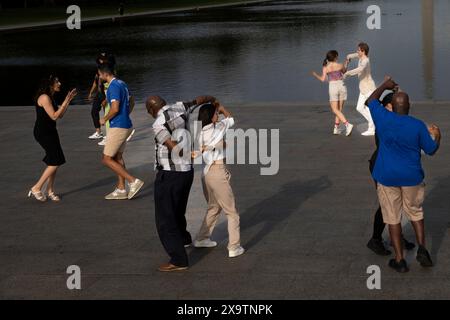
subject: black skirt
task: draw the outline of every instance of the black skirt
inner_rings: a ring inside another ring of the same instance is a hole
[[[55,129],[50,131],[42,132],[36,126],[34,129],[34,136],[36,140],[42,147],[45,151],[45,156],[42,161],[49,166],[60,166],[66,162],[65,158],[60,142],[57,130]]]

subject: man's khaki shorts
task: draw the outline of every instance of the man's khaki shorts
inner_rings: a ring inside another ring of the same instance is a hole
[[[110,128],[107,133],[106,142],[104,149],[103,154],[110,157],[115,157],[119,152],[123,154],[126,144],[126,140],[132,132],[132,128],[128,129],[122,128]]]
[[[393,225],[401,223],[402,209],[410,221],[418,221],[422,220],[424,216],[423,207],[422,208],[425,196],[425,184],[421,183],[420,185],[409,187],[388,187],[378,183],[377,190],[379,200],[382,211],[384,223]]]

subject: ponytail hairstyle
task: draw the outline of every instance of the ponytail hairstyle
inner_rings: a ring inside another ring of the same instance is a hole
[[[209,103],[208,103],[201,106],[198,115],[198,120],[202,122],[202,128],[212,123],[212,119],[214,116],[216,112],[216,108],[213,104]]]
[[[335,50],[332,50],[328,51],[325,59],[323,63],[323,66],[325,66],[330,62],[336,61],[336,60],[338,56],[338,52]]]

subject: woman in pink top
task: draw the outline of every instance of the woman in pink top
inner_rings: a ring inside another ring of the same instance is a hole
[[[333,132],[336,135],[341,133],[339,127],[341,123],[345,126],[345,132],[346,136],[350,135],[354,126],[349,123],[343,113],[343,107],[347,97],[347,90],[343,78],[343,74],[345,73],[346,69],[344,65],[338,62],[338,53],[335,49],[327,52],[327,54],[323,64],[322,76],[313,71],[312,75],[322,82],[329,81],[329,87],[330,105],[332,110],[335,115],[335,124]]]

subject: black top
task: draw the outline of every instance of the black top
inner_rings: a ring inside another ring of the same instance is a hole
[[[101,95],[104,95],[105,93],[105,87],[104,83],[100,78],[98,74],[96,73],[94,80],[96,82],[97,86],[97,93]]]
[[[52,133],[57,130],[56,129],[56,121],[51,118],[50,117],[47,113],[44,108],[38,105],[37,100],[35,106],[36,110],[36,117],[35,128],[40,131],[38,132],[45,133]],[[58,108],[53,98],[51,96],[52,105],[55,112],[59,109]]]
[[[37,142],[42,146],[45,151],[45,156],[43,160],[47,165],[52,166],[59,166],[65,163],[65,159],[63,151],[60,142],[58,134],[56,127],[56,121],[51,118],[47,113],[43,107],[38,106],[37,101],[35,105],[36,113],[36,120],[34,128],[34,136]],[[51,96],[54,111],[59,110],[55,102]]]

